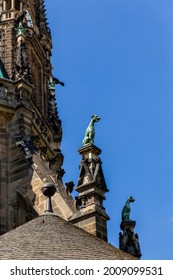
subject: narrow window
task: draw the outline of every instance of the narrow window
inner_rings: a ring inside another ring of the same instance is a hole
[[[10,10],[11,8],[11,0],[7,0],[6,3],[6,10]]]

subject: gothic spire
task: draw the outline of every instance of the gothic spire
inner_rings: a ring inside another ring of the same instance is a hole
[[[49,36],[50,39],[51,37],[51,32],[49,27],[48,24],[47,16],[46,11],[45,4],[45,0],[37,0],[39,1],[35,1],[36,18],[38,27],[39,27],[40,33],[42,37],[45,37],[45,35]]]

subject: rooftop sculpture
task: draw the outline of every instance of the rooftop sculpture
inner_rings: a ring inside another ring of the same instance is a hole
[[[131,210],[130,203],[133,203],[135,200],[131,195],[127,200],[122,210],[122,215],[121,213],[122,219],[122,221],[120,227],[123,232],[122,234],[120,231],[119,238],[120,249],[140,259],[141,257],[141,253],[139,241],[138,234],[134,232],[135,224],[136,226],[136,221],[131,220],[130,218],[130,214]]]
[[[82,143],[83,145],[84,146],[88,144],[94,144],[95,130],[94,125],[96,121],[97,123],[100,119],[100,117],[96,115],[92,115],[91,118],[91,120],[86,130],[84,138]]]
[[[122,221],[130,221],[130,214],[131,210],[130,203],[134,202],[135,200],[131,195],[127,200],[122,210]]]

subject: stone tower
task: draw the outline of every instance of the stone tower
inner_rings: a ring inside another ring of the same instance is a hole
[[[41,192],[41,186],[46,182],[55,183],[57,191],[53,201],[54,210],[60,216],[66,219],[72,215],[74,211],[74,201],[66,192],[62,182],[62,177],[64,173],[62,168],[63,160],[63,156],[60,149],[62,134],[61,122],[58,115],[57,106],[55,98],[55,84],[65,85],[57,79],[53,77],[51,59],[52,40],[46,17],[44,0],[0,0],[0,234],[4,233],[21,224],[22,224],[43,212],[45,199]]]

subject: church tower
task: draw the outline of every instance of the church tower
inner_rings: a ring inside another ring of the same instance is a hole
[[[80,168],[79,180],[76,189],[79,195],[75,200],[70,196],[75,183],[67,181],[64,186],[62,179],[65,172],[62,167],[63,163],[63,156],[61,152],[62,126],[58,114],[55,94],[56,84],[65,85],[52,75],[53,68],[51,62],[52,43],[51,34],[47,21],[44,0],[0,0],[0,235],[5,233],[43,213],[46,198],[42,195],[41,188],[46,184],[54,185],[56,190],[52,200],[52,205],[55,214],[96,236],[107,241],[107,222],[109,218],[103,205],[107,188],[102,169],[100,155],[102,151],[91,142],[79,149],[79,153],[82,157]],[[93,115],[90,125],[99,120],[98,116]]]
[[[43,212],[45,199],[41,192],[42,185],[47,182],[54,183],[57,191],[54,197],[53,204],[56,213],[60,216],[66,219],[73,214],[74,204],[72,197],[67,194],[62,183],[62,177],[64,173],[62,168],[63,160],[63,156],[60,149],[62,134],[61,120],[59,119],[55,95],[55,88],[56,84],[65,85],[54,77],[52,73],[51,55],[52,43],[50,30],[47,23],[44,0],[0,0],[0,234],[2,234],[42,213]]]

